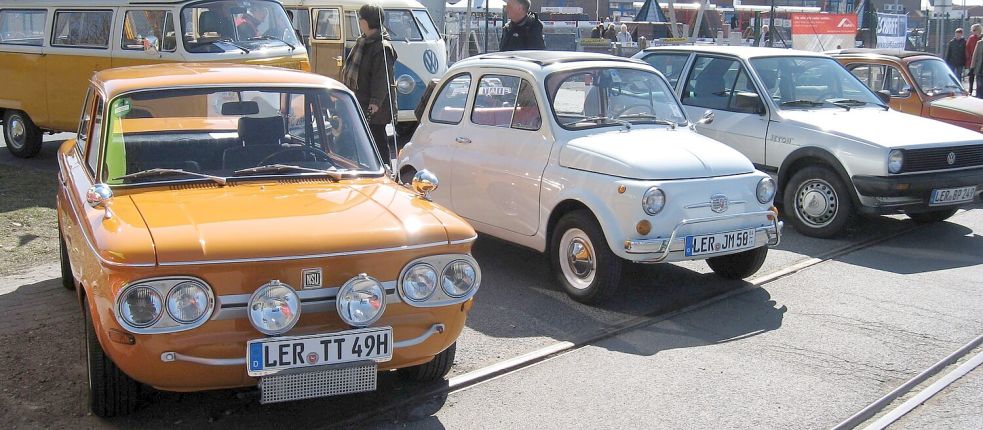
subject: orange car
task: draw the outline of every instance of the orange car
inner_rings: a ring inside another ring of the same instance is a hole
[[[949,123],[983,133],[983,99],[979,99],[966,92],[944,61],[938,57],[924,52],[902,51],[886,49],[844,49],[828,53],[875,92],[885,92],[890,95],[890,107],[896,110]]]
[[[414,380],[442,379],[454,361],[455,345],[481,280],[480,269],[469,253],[476,234],[464,220],[428,200],[437,178],[422,171],[413,181],[416,194],[390,180],[350,92],[332,79],[296,71],[252,66],[190,64],[145,66],[106,70],[93,75],[76,138],[65,143],[58,152],[60,185],[57,201],[64,287],[76,289],[85,321],[91,408],[99,416],[123,415],[134,408],[140,383],[171,391],[193,391],[258,385],[263,403],[375,390],[377,371],[397,370]]]

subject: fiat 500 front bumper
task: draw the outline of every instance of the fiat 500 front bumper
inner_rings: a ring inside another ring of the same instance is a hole
[[[683,220],[677,224],[668,238],[644,239],[629,239],[624,241],[624,251],[631,256],[630,260],[641,263],[659,263],[671,261],[694,260],[746,251],[749,249],[741,249],[729,252],[721,252],[708,255],[686,256],[687,237],[702,234],[698,233],[684,234],[680,233],[685,227],[744,218],[751,219],[766,217],[771,224],[754,227],[755,245],[752,249],[762,246],[774,247],[780,243],[783,222],[779,221],[776,213],[771,211],[762,211],[732,215]],[[713,233],[711,230],[705,233]]]

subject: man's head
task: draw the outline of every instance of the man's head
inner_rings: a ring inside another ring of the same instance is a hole
[[[520,22],[526,17],[531,6],[530,0],[508,0],[506,4],[506,13],[511,22]]]
[[[383,11],[380,6],[373,4],[365,4],[359,8],[358,13],[360,31],[364,34],[367,34],[373,31],[381,29],[384,19]]]
[[[971,27],[971,32],[976,35],[979,36],[983,31],[983,27],[982,25],[978,23],[974,23]]]
[[[627,26],[626,24],[622,24],[621,27],[621,32],[627,32]]]
[[[963,29],[961,28],[957,28],[955,31],[955,37],[956,39],[960,39],[963,38]]]

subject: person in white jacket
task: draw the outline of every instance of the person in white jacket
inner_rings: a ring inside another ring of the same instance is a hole
[[[617,42],[623,44],[632,42],[632,35],[628,32],[626,24],[622,24],[620,30],[617,34]]]

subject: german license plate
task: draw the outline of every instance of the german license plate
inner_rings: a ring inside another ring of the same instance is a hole
[[[976,188],[975,186],[945,189],[936,189],[932,191],[930,202],[930,205],[944,205],[961,203],[973,200]]]
[[[755,229],[746,229],[737,231],[704,235],[700,235],[686,236],[685,256],[693,256],[722,253],[751,248],[755,246]]]
[[[393,344],[391,327],[381,327],[352,330],[328,334],[272,338],[252,340],[247,343],[248,376],[262,376],[290,369],[368,360],[379,362],[387,361],[392,358]]]

